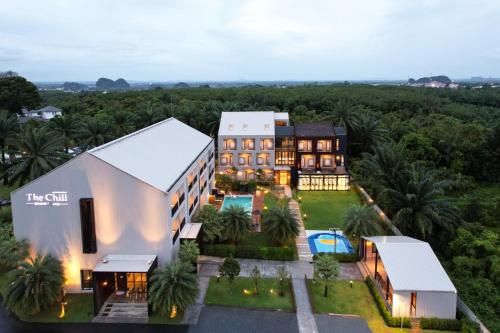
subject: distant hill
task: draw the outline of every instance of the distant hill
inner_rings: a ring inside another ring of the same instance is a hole
[[[442,75],[437,76],[423,77],[416,80],[412,78],[411,77],[408,81],[408,83],[413,84],[417,83],[418,84],[431,83],[429,82],[434,81],[445,84],[449,84],[453,82],[451,80],[448,76]]]
[[[63,87],[62,85],[63,90],[68,91],[77,91],[87,90],[88,88],[88,86],[87,85],[75,82],[64,82]]]
[[[123,90],[128,90],[130,87],[129,83],[122,78],[120,78],[115,81],[112,80],[108,78],[99,78],[96,83],[96,90],[102,91]]]
[[[174,88],[187,88],[191,87],[186,83],[184,82],[180,82],[176,84],[175,83]]]

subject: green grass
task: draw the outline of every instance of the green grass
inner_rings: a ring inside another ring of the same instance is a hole
[[[175,318],[170,318],[169,315],[163,316],[162,316],[158,313],[153,313],[149,318],[149,324],[179,324],[182,320],[184,316],[184,315],[183,311],[178,311],[178,312]]]
[[[65,323],[82,323],[89,322],[94,318],[93,305],[93,298],[92,294],[67,294],[66,299],[67,301],[65,318],[58,318],[61,310],[60,304],[57,304],[45,311],[33,316],[20,316],[20,320],[31,322],[48,322],[54,323],[58,322]]]
[[[297,193],[297,196],[301,198],[300,203],[300,207],[302,215],[307,214],[307,218],[304,219],[305,228],[309,230],[328,230],[328,228],[335,227],[342,228],[343,224],[343,216],[346,210],[353,205],[361,203],[359,196],[353,189],[346,191],[301,191]]]
[[[221,278],[219,283],[213,276],[210,280],[209,285],[205,299],[205,304],[210,305],[219,305],[250,308],[277,309],[289,311],[294,311],[294,307],[293,294],[290,281],[286,282],[284,287],[285,293],[283,297],[278,295],[279,289],[279,283],[277,279],[267,278],[261,278],[259,281],[259,295],[253,294],[253,280],[250,278],[239,277],[235,278],[232,288],[232,294],[229,290],[229,283],[227,278]],[[245,294],[245,290],[250,294]]]
[[[366,320],[370,329],[374,332],[381,333],[390,333],[401,332],[400,328],[393,328],[386,326],[384,321],[365,282],[357,281],[353,281],[353,288],[350,288],[349,281],[335,281],[329,283],[328,297],[324,297],[324,284],[320,282],[313,283],[312,280],[308,280],[307,284],[313,308],[316,313],[329,313],[358,315]],[[423,330],[427,333],[446,333],[446,331]],[[410,332],[410,329],[404,329],[403,332]]]

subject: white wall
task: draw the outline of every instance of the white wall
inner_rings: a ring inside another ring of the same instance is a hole
[[[73,292],[80,292],[80,269],[93,269],[96,263],[107,254],[157,254],[161,264],[171,260],[172,245],[169,218],[169,204],[164,193],[88,154],[83,154],[60,167],[13,193],[12,198],[14,233],[17,239],[28,238],[33,250],[54,255],[62,260],[64,264],[67,290]],[[94,201],[97,245],[97,254],[83,254],[82,249],[79,198],[93,197]],[[68,191],[69,206],[40,206],[26,205],[26,193],[44,194],[52,191]]]
[[[424,291],[417,291],[416,310],[416,317],[434,317],[446,319],[456,319],[457,296],[456,293],[450,292]],[[392,315],[396,317],[403,316],[410,316],[410,302],[411,292],[401,291],[394,291],[393,298],[393,302]]]

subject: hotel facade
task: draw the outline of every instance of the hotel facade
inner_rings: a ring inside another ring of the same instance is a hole
[[[53,255],[62,261],[66,280],[65,288],[69,293],[94,292],[94,305],[96,313],[109,295],[118,290],[125,292],[133,288],[147,293],[149,277],[155,267],[167,263],[176,258],[181,239],[197,239],[200,234],[201,224],[191,223],[191,219],[198,206],[208,203],[208,196],[214,186],[215,161],[213,139],[173,118],[164,121],[83,153],[41,177],[11,193],[15,238],[28,240],[33,251]]]
[[[300,190],[348,190],[350,177],[347,168],[346,155],[347,136],[344,127],[334,127],[331,123],[323,122],[297,124],[292,126],[289,120],[289,115],[285,112],[249,111],[247,112],[222,112],[218,140],[219,172],[229,175],[233,179],[244,181],[259,179],[273,180],[277,185],[290,185]]]

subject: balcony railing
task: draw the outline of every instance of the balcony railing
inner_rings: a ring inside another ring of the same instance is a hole
[[[196,175],[190,183],[189,183],[188,187],[188,191],[192,191],[191,190],[198,179],[198,178]]]
[[[182,205],[183,201],[184,203],[185,197],[185,193],[183,193],[180,197],[178,203],[179,201],[179,206]]]
[[[189,209],[189,214],[191,215],[193,212],[194,208],[198,202],[198,197],[196,197],[191,205]]]

